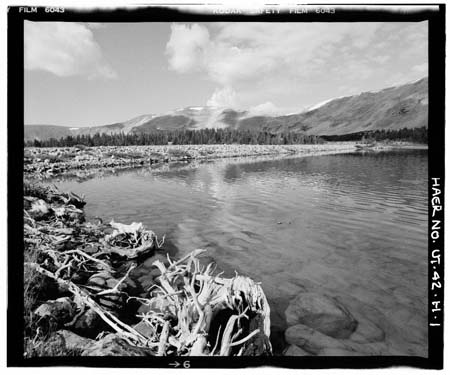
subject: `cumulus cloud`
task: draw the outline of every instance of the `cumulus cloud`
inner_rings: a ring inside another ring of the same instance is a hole
[[[422,64],[421,64],[413,66],[412,70],[415,72],[422,74],[424,74],[428,72],[428,64],[426,63]]]
[[[207,102],[207,106],[218,107],[236,108],[239,106],[237,96],[235,91],[230,87],[225,87],[220,89],[216,89],[211,97]]]
[[[284,103],[275,102],[273,98],[291,95],[307,95],[306,90],[318,82],[328,81],[328,85],[335,83],[336,90],[344,84],[360,86],[365,82],[371,81],[383,84],[382,80],[395,72],[388,70],[412,69],[411,62],[422,63],[426,57],[426,47],[427,32],[426,24],[352,23],[226,23],[201,24],[173,24],[166,48],[170,68],[179,73],[203,73],[218,86],[208,103],[224,104],[229,103],[248,107],[270,102],[284,107]]]
[[[373,60],[379,64],[383,64],[389,60],[389,56],[384,55],[381,55],[373,57]]]
[[[174,24],[171,27],[171,36],[169,42],[167,43],[166,50],[169,57],[169,64],[172,69],[181,73],[183,73],[202,68],[205,57],[204,55],[208,47],[209,41],[209,33],[206,27],[195,24],[192,25]]]
[[[25,69],[30,70],[43,70],[54,74],[60,77],[77,76],[85,76],[89,78],[105,78],[109,79],[118,77],[116,73],[110,65],[105,61],[99,44],[95,41],[93,32],[84,24],[68,22],[34,22],[26,21],[24,28],[24,61]]]

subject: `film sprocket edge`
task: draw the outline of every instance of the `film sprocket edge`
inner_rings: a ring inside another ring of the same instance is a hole
[[[19,6],[8,8],[8,366],[75,366],[177,368],[239,368],[259,366],[294,368],[371,368],[406,366],[433,369],[443,369],[445,128],[445,4],[425,5],[347,6],[337,4],[282,6],[277,4],[248,9],[200,4],[106,9]]]

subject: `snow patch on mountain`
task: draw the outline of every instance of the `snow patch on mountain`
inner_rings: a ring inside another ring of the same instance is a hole
[[[155,117],[157,117],[157,115],[153,114],[143,114],[145,115],[138,116],[131,119],[125,122],[123,122],[123,126],[122,130],[125,134],[126,133],[130,132],[134,127],[137,127],[149,121]]]
[[[317,109],[332,101],[336,99],[341,98],[342,97],[338,97],[336,98],[331,98],[324,101],[318,103],[308,108],[307,108],[305,112],[309,112]]]

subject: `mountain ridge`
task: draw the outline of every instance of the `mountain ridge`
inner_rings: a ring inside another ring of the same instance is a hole
[[[404,128],[428,127],[428,76],[414,82],[392,87],[385,88],[377,92],[369,91],[354,95],[330,99],[317,104],[302,112],[286,115],[275,116],[253,115],[251,111],[219,107],[197,107],[193,106],[179,109],[163,114],[144,114],[123,122],[91,127],[69,127],[54,125],[25,125],[25,141],[40,140],[81,135],[92,135],[96,133],[144,133],[162,130],[214,128],[225,128],[274,132],[299,132],[310,135],[340,135],[354,133],[362,131],[388,129],[396,130]]]

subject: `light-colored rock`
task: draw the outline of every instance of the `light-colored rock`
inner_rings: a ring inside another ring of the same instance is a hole
[[[94,274],[90,277],[88,281],[88,285],[96,286],[102,288],[106,287],[106,283],[108,279],[113,279],[113,276],[107,271],[101,271]]]
[[[52,319],[61,323],[69,322],[75,314],[76,310],[76,306],[69,297],[62,297],[55,300],[50,300],[43,304],[38,307],[34,312],[38,316],[42,318]]]
[[[93,344],[95,341],[91,339],[80,336],[70,331],[66,330],[60,330],[56,333],[59,335],[64,339],[64,341],[66,349],[74,350],[81,349]]]
[[[85,348],[81,354],[83,356],[148,356],[151,354],[143,348],[136,347],[129,344],[124,340],[114,334],[109,334],[101,339],[92,343],[92,344]]]
[[[90,285],[94,285],[100,287],[104,287],[106,283],[106,280],[100,276],[94,275],[88,281]]]
[[[146,321],[141,321],[132,327],[138,332],[144,336],[148,338],[152,338],[155,333],[154,329],[149,325],[144,322]]]
[[[333,298],[321,294],[306,292],[308,293],[301,293],[291,301],[285,312],[286,320],[289,326],[298,324],[302,324],[315,329],[325,334],[335,338],[347,338],[353,333],[356,328],[358,323],[347,309],[343,305]]]

